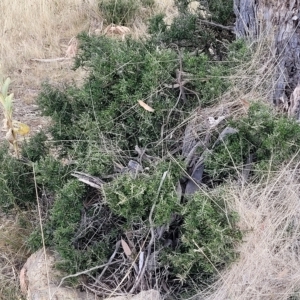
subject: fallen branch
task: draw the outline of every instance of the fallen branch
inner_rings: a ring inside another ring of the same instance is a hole
[[[37,58],[29,59],[32,61],[42,62],[45,63],[59,61],[69,60],[72,58],[66,57],[58,57],[60,58],[45,59],[41,59]]]

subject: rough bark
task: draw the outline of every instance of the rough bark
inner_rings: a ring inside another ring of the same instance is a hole
[[[273,93],[273,101],[276,106],[281,103],[289,105],[289,115],[295,117],[299,120],[299,106],[300,98],[295,90],[300,84],[300,30],[299,26],[300,10],[300,0],[234,0],[234,11],[236,15],[235,31],[236,37],[246,37],[252,39],[256,39],[272,33],[274,42],[272,46],[272,50],[275,56],[276,62],[276,71],[274,75],[276,82]]]

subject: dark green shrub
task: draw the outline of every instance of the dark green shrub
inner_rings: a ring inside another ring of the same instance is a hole
[[[155,0],[140,0],[140,1],[142,5],[142,6],[147,7],[153,7],[155,3]]]
[[[146,8],[150,8],[154,6],[155,2],[154,0],[100,0],[99,4],[99,8],[105,19],[108,24],[124,25],[128,26],[132,24],[136,16],[141,13],[141,9],[142,7]]]
[[[97,264],[105,263],[113,251],[116,240],[119,240],[124,230],[122,227],[123,223],[113,216],[106,206],[102,204],[94,209],[85,207],[83,202],[88,202],[90,198],[95,198],[95,191],[90,195],[88,188],[76,179],[71,179],[66,182],[61,189],[57,192],[53,206],[49,213],[50,217],[46,222],[44,226],[45,245],[54,247],[61,257],[61,261],[58,263],[58,267],[69,273],[73,273],[91,268]],[[32,250],[36,250],[42,246],[41,232],[37,230],[31,234],[28,240],[28,244]]]
[[[256,164],[255,163],[255,170],[268,170],[270,166],[270,161],[273,168],[278,166],[284,161],[297,153],[300,140],[300,128],[298,123],[293,120],[277,114],[268,106],[260,103],[255,103],[249,108],[248,116],[234,121],[229,122],[230,126],[238,130],[238,133],[228,136],[224,143],[220,143],[212,152],[208,154],[206,158],[205,169],[212,178],[217,179],[225,178],[230,174],[236,174],[237,171],[241,171],[249,155],[253,153]]]
[[[22,144],[21,153],[22,156],[32,162],[36,162],[47,155],[49,147],[46,144],[47,139],[48,139],[45,133],[43,132],[39,132],[32,137],[31,136],[30,141],[26,141]]]
[[[36,200],[34,184],[34,179],[32,167],[31,165],[26,163],[11,156],[8,146],[2,144],[0,147],[0,171],[1,169],[0,178],[0,204],[1,208],[6,210],[14,207],[29,208],[31,204],[35,202]]]
[[[185,13],[186,14],[182,14],[177,17],[175,17],[169,29],[166,33],[166,37],[167,41],[176,43],[180,43],[180,45],[184,44],[185,46],[184,41],[188,47],[193,45],[195,41],[196,31],[196,21],[197,17],[193,14]]]
[[[190,14],[181,15],[169,28],[164,24],[162,15],[151,20],[153,32],[160,32],[159,36],[137,41],[131,38],[121,41],[102,36],[98,37],[80,34],[80,48],[74,67],[88,70],[88,76],[81,86],[72,85],[57,87],[48,84],[44,85],[38,101],[43,114],[52,117],[52,124],[49,130],[52,137],[51,143],[46,144],[41,134],[24,147],[24,156],[35,162],[36,178],[39,190],[50,196],[50,209],[45,215],[44,233],[46,245],[55,248],[62,257],[61,267],[69,273],[85,270],[108,260],[117,242],[130,230],[141,235],[133,238],[138,250],[142,249],[141,240],[149,244],[149,212],[154,208],[152,219],[156,228],[163,225],[167,228],[163,237],[155,239],[155,244],[165,248],[161,260],[166,262],[165,266],[157,268],[158,273],[164,268],[168,268],[170,283],[176,283],[180,272],[184,280],[189,277],[196,281],[198,273],[205,274],[200,279],[211,280],[213,272],[203,255],[195,251],[194,239],[217,267],[221,267],[233,257],[232,245],[240,237],[234,226],[234,217],[225,220],[221,195],[214,195],[214,201],[200,193],[189,199],[183,199],[177,189],[179,180],[183,177],[184,164],[171,162],[165,155],[176,148],[184,130],[182,123],[196,107],[210,104],[228,88],[229,83],[223,78],[230,74],[230,68],[238,63],[235,56],[244,57],[242,45],[233,47],[232,62],[215,64],[205,53],[196,52],[191,54],[190,50],[198,47],[205,35],[198,36],[197,17]],[[104,181],[103,194],[97,190],[81,183],[71,175],[75,170],[99,177]],[[129,159],[141,159],[144,171],[138,174],[118,173],[116,166],[127,166]],[[181,66],[188,77],[184,86],[186,99],[181,99],[176,75]],[[147,162],[132,151],[136,145],[147,149],[146,153],[155,157],[152,162]],[[33,250],[41,246],[41,235],[37,229],[28,240]],[[141,99],[153,108],[154,112],[147,111],[137,103]],[[178,244],[165,247],[169,235]],[[122,23],[128,17],[129,12],[116,21]],[[48,152],[58,154],[58,158],[50,156]],[[51,145],[51,151],[40,145]],[[108,6],[116,3],[104,1]],[[164,171],[168,174],[162,182]],[[178,131],[170,133],[176,127]],[[182,161],[178,156],[174,160]],[[109,12],[114,12],[111,5]],[[132,2],[134,7],[139,4]]]
[[[241,233],[236,226],[237,217],[227,209],[222,196],[225,191],[220,188],[210,191],[198,192],[189,199],[184,207],[182,214],[183,218],[183,224],[180,228],[180,243],[176,250],[168,253],[164,257],[171,265],[172,273],[185,282],[190,276],[197,283],[202,283],[209,279],[217,271],[225,267],[228,263],[236,258],[237,254],[234,249],[234,245],[241,239]]]
[[[76,161],[75,148],[77,153],[88,151],[88,144],[93,142],[96,148],[102,136],[124,150],[133,149],[135,145],[146,146],[159,140],[162,136],[162,127],[166,133],[168,129],[175,127],[188,116],[188,112],[200,104],[198,99],[205,105],[211,103],[213,99],[226,90],[228,83],[224,78],[229,72],[228,66],[211,62],[206,55],[192,56],[186,51],[182,56],[183,71],[191,73],[191,78],[186,86],[187,101],[178,100],[179,89],[172,88],[172,84],[176,83],[176,69],[179,69],[180,61],[177,49],[169,49],[159,48],[154,41],[136,41],[129,39],[125,42],[114,40],[104,37],[90,37],[86,35],[81,35],[81,51],[76,60],[76,67],[82,67],[90,70],[90,76],[81,88],[70,86],[60,89],[45,85],[38,101],[44,114],[53,118],[54,122],[50,130],[55,141],[60,144],[65,151],[73,150],[72,155]],[[143,100],[155,109],[154,113],[147,112],[137,104],[137,100]]]
[[[162,13],[155,15],[151,18],[150,17],[149,23],[148,30],[150,34],[154,35],[154,34],[159,36],[166,31],[167,27],[167,26],[164,21],[164,19],[165,15]]]
[[[213,20],[219,23],[219,24],[230,25],[234,22],[234,19],[233,0],[209,0],[204,2],[208,3],[207,4],[208,10],[211,14]],[[203,3],[205,8],[205,3]],[[201,2],[201,0],[200,0],[200,4]]]
[[[156,15],[150,18],[150,24],[149,29],[150,33],[154,35],[153,38],[168,45],[173,44],[174,43],[180,47],[184,47],[190,50],[195,50],[203,52],[210,56],[212,49],[214,53],[211,57],[215,60],[226,60],[227,56],[227,50],[223,42],[233,42],[235,37],[229,30],[224,30],[219,27],[209,25],[201,21],[203,13],[196,14],[189,11],[188,7],[189,3],[195,1],[185,0],[177,0],[175,2],[179,11],[179,15],[175,17],[170,26],[167,26],[164,21],[162,15]],[[215,22],[227,25],[231,25],[234,23],[233,6],[233,0],[228,0],[226,1],[199,1],[201,11],[206,10],[208,15],[212,15]]]
[[[181,123],[198,104],[205,105],[212,104],[213,99],[225,91],[230,84],[223,78],[230,74],[230,68],[236,66],[237,61],[215,64],[204,54],[190,55],[188,48],[180,49],[173,45],[168,46],[160,43],[159,39],[137,41],[130,38],[124,41],[113,40],[106,37],[92,37],[82,34],[80,38],[80,52],[76,59],[76,68],[82,67],[88,71],[89,75],[81,87],[71,85],[61,88],[45,85],[38,101],[44,114],[52,117],[53,121],[50,131],[54,140],[52,144],[59,146],[61,156],[72,160],[65,168],[48,158],[40,159],[39,164],[38,182],[56,193],[53,208],[50,212],[50,218],[45,227],[45,235],[50,244],[58,249],[64,259],[67,270],[72,270],[71,263],[75,260],[79,269],[90,267],[96,258],[93,251],[97,252],[99,256],[107,259],[117,240],[133,227],[138,231],[149,232],[149,213],[154,206],[153,221],[156,227],[167,224],[172,228],[165,235],[177,235],[180,245],[177,252],[171,247],[165,250],[166,266],[173,266],[169,269],[171,282],[177,282],[176,273],[181,272],[187,278],[196,276],[196,272],[204,272],[207,280],[211,280],[212,273],[202,256],[196,253],[192,258],[191,274],[185,266],[187,259],[194,251],[190,237],[194,238],[190,224],[201,203],[204,203],[211,222],[203,216],[203,223],[194,225],[199,232],[202,225],[208,227],[203,246],[219,248],[220,252],[213,252],[213,260],[218,266],[229,261],[232,252],[225,253],[225,248],[233,246],[230,239],[226,245],[222,236],[212,234],[213,230],[225,226],[224,235],[233,234],[232,240],[236,240],[236,231],[230,232],[223,221],[222,209],[218,218],[219,209],[213,204],[197,198],[183,202],[176,189],[184,167],[179,163],[168,162],[164,154],[178,146],[178,142],[183,130]],[[102,188],[106,204],[101,196],[95,196],[90,188],[80,189],[76,198],[74,209],[64,212],[70,205],[71,199],[62,195],[70,189],[77,191],[77,187],[68,175],[74,170],[80,171],[103,178],[106,182]],[[128,173],[116,174],[108,179],[105,175],[115,173],[114,167],[115,163],[125,166],[132,157],[135,145],[148,148],[147,154],[162,158],[159,163],[142,162],[144,169],[142,173],[134,174]],[[161,15],[154,25],[162,34],[169,30],[175,30],[173,38],[180,39],[188,36],[183,32],[195,24],[187,17],[185,25],[176,31],[176,23],[169,29],[161,26],[163,20]],[[176,72],[182,63],[182,70],[190,75],[185,86],[186,100],[179,98],[179,89],[171,87],[176,83]],[[90,226],[83,227],[78,211],[85,212],[92,222]],[[61,225],[53,220],[58,220],[69,213],[77,220]],[[138,100],[143,100],[155,110],[152,114],[138,105]],[[53,180],[53,184],[47,186],[44,178],[58,174],[61,182]],[[94,201],[95,197],[101,202],[85,210],[80,203]],[[244,51],[242,45],[233,49],[232,58]],[[171,136],[167,134],[176,126],[182,131]],[[39,238],[35,233],[31,239],[31,244],[36,245]],[[161,179],[166,170],[168,173],[160,189]],[[105,219],[107,215],[113,215],[109,221]],[[162,240],[156,240],[157,245],[162,244]],[[104,218],[109,226],[103,226]],[[215,240],[209,241],[210,233]],[[97,228],[107,228],[99,232]],[[78,258],[82,253],[82,261]]]
[[[61,189],[64,184],[69,178],[70,168],[62,165],[60,161],[51,156],[48,156],[42,159],[37,162],[35,172],[36,170],[36,180],[39,186],[43,186],[47,191],[52,193]]]
[[[126,174],[122,175],[108,184],[104,185],[104,191],[107,202],[109,206],[115,214],[123,217],[130,222],[138,221],[147,222],[152,206],[155,205],[153,220],[156,225],[161,225],[169,222],[172,214],[180,211],[180,200],[176,192],[176,187],[181,174],[180,165],[166,162],[162,162],[154,166],[151,166],[150,170],[145,174],[134,175],[132,174]],[[168,173],[166,177],[162,182],[163,174],[166,170]],[[162,183],[161,189],[159,188]]]
[[[162,84],[173,80],[174,61],[177,55],[173,52],[168,50],[156,51],[155,45],[131,40],[124,42],[109,39],[105,37],[90,37],[82,34],[81,39],[82,52],[77,59],[76,65],[91,69],[90,77],[81,89],[69,87],[62,91],[46,86],[39,99],[39,103],[45,115],[53,116],[56,123],[52,128],[51,132],[55,140],[83,140],[94,141],[99,140],[99,134],[103,134],[124,148],[131,148],[137,144],[144,145],[159,139],[161,127],[169,109],[175,105],[174,91],[165,90],[164,95],[160,92]],[[137,100],[148,99],[147,103],[153,107],[156,111],[153,115],[137,105]],[[57,98],[66,104],[59,103],[55,104]],[[63,145],[69,145],[65,141]]]

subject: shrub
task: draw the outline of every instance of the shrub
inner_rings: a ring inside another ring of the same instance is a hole
[[[122,175],[108,184],[104,185],[104,192],[108,205],[115,214],[123,217],[130,222],[142,221],[143,222],[148,222],[148,217],[153,205],[155,205],[155,211],[153,219],[155,225],[161,225],[169,223],[172,214],[180,211],[180,200],[176,192],[176,186],[181,175],[180,168],[180,164],[170,163],[166,161],[155,165],[152,165],[147,173],[134,176],[132,173]],[[162,183],[163,174],[166,170],[168,173],[166,178]],[[158,187],[162,184],[161,188]]]
[[[34,186],[33,174],[31,165],[21,160],[19,160],[9,154],[9,147],[2,144],[0,147],[0,167],[1,171],[0,176],[0,205],[4,210],[10,209],[16,207],[25,208],[29,209],[31,204],[36,201]]]
[[[207,2],[206,0],[208,9],[212,16],[213,20],[221,24],[228,25],[232,24],[234,19],[234,15],[233,2],[232,0],[208,0]]]
[[[155,15],[150,19],[149,32],[154,36],[152,37],[168,45],[170,45],[174,43],[180,47],[184,47],[189,49],[203,52],[215,60],[226,60],[227,56],[227,50],[224,45],[224,41],[232,43],[235,37],[231,31],[224,30],[219,27],[209,25],[200,21],[203,19],[202,13],[196,14],[189,11],[188,7],[189,3],[194,2],[190,0],[178,0],[174,2],[177,6],[180,14],[174,18],[170,26],[166,25],[163,19],[163,15]],[[213,16],[213,20],[217,23],[228,25],[227,24],[233,23],[233,1],[229,0],[225,1],[198,1],[200,4],[199,8],[202,10],[204,9],[208,14]],[[213,50],[214,54],[210,55]]]
[[[22,143],[21,156],[25,158],[32,162],[36,162],[45,157],[48,153],[49,148],[46,144],[47,139],[48,139],[45,133],[44,132],[40,132],[36,134],[30,139],[30,141],[25,140],[23,144]]]
[[[223,222],[223,216],[213,204],[203,200],[203,195],[184,201],[176,189],[184,167],[179,158],[177,164],[168,160],[164,154],[178,146],[178,133],[171,135],[169,131],[176,127],[183,129],[180,125],[195,107],[213,104],[213,99],[226,90],[230,84],[225,80],[220,78],[229,74],[229,67],[237,65],[236,61],[214,64],[205,53],[192,55],[188,48],[180,49],[173,45],[161,44],[158,38],[140,41],[129,38],[124,41],[116,40],[105,37],[95,37],[82,34],[80,38],[80,51],[76,59],[75,68],[82,67],[90,73],[81,87],[71,85],[60,88],[45,84],[38,101],[44,114],[52,117],[53,123],[50,129],[53,139],[52,145],[57,145],[61,156],[73,162],[64,167],[48,156],[40,159],[38,165],[38,183],[44,185],[54,196],[55,200],[45,230],[45,235],[50,244],[58,250],[64,259],[64,266],[68,271],[72,270],[72,262],[76,261],[77,270],[88,269],[96,259],[108,258],[116,242],[130,230],[142,235],[146,242],[150,241],[142,234],[149,232],[149,213],[154,207],[153,218],[155,228],[162,226],[169,227],[161,238],[154,241],[158,245],[163,245],[170,235],[179,241],[178,249],[167,246],[161,260],[166,259],[166,266],[171,266],[169,279],[172,284],[177,281],[177,273],[181,271],[185,278],[197,276],[193,272],[203,272],[209,281],[212,273],[202,255],[194,254],[190,274],[186,263],[187,259],[194,251],[192,228],[189,224],[199,206],[204,204],[211,222],[203,216],[196,215],[202,223],[195,222],[194,226],[199,231],[207,229],[204,247],[215,247],[212,258],[218,266],[229,261],[231,250],[226,253],[225,248],[233,245],[232,241],[237,239],[236,230],[230,232],[228,223]],[[107,174],[115,173],[114,164],[125,166],[134,155],[132,151],[136,145],[145,148],[148,155],[156,156],[158,163],[142,161],[144,172],[136,174],[129,173],[115,174],[104,181],[103,196],[90,189],[77,186],[68,174],[75,170],[106,178]],[[161,34],[175,33],[171,40],[184,38],[185,31],[195,24],[195,17],[187,16],[182,27],[177,29],[175,24],[169,28],[159,27],[162,22],[161,16],[157,18],[156,30],[161,30]],[[184,72],[189,74],[185,87],[186,100],[179,98],[179,89],[172,86],[176,84],[176,70],[180,69],[181,62]],[[154,109],[153,113],[145,110],[137,104],[141,99]],[[59,225],[60,218],[69,214],[75,220]],[[46,184],[45,178],[55,175],[63,180]],[[236,46],[233,51],[232,57],[238,56],[244,48]],[[224,226],[224,237],[212,232]],[[31,244],[36,246],[38,237],[35,233],[31,238]],[[160,189],[161,179],[166,170],[168,173]],[[135,236],[134,240],[140,248],[140,236]],[[68,194],[75,196],[75,201],[72,205]],[[82,217],[88,217],[89,222],[82,224]],[[86,208],[82,203],[94,203]],[[210,233],[215,241],[209,241]],[[226,237],[229,243],[223,242]],[[82,215],[77,214],[81,209]],[[232,240],[228,239],[232,233]]]
[[[223,199],[223,194],[225,190],[223,187],[209,191],[200,191],[190,197],[185,205],[182,213],[183,223],[180,229],[180,241],[175,251],[170,252],[166,251],[164,259],[171,265],[172,273],[185,283],[191,277],[195,282],[195,284],[202,284],[214,275],[217,269],[220,270],[230,262],[236,258],[237,254],[234,249],[234,245],[241,239],[241,233],[236,225],[237,217],[235,214],[227,209]]]
[[[180,64],[179,54],[177,50],[160,48],[154,41],[136,41],[129,38],[124,42],[102,37],[90,37],[84,34],[80,36],[82,50],[76,60],[76,68],[81,67],[88,69],[90,73],[89,77],[81,88],[70,86],[60,89],[45,84],[43,91],[40,95],[38,101],[44,114],[53,118],[54,122],[50,130],[55,141],[60,144],[64,152],[76,149],[78,153],[88,151],[88,144],[93,143],[97,146],[102,136],[113,144],[125,151],[133,148],[137,144],[143,147],[151,145],[160,139],[165,132],[181,123],[188,115],[191,110],[199,105],[199,98],[203,105],[211,104],[213,99],[226,90],[228,84],[225,79],[220,79],[218,75],[227,76],[228,68],[219,64],[212,63],[206,55],[192,56],[186,51],[182,56],[182,63],[184,71],[191,73],[191,78],[186,86],[187,101],[178,98],[180,89],[172,88],[172,84],[176,84],[176,71]],[[154,109],[154,113],[147,112],[137,104],[137,100],[143,100]],[[169,140],[170,147],[177,142]],[[76,154],[73,150],[72,155],[76,161]],[[155,151],[161,152],[161,148]]]
[[[55,198],[54,204],[49,213],[50,214],[50,218],[44,226],[44,230],[45,244],[48,246],[54,246],[60,255],[61,259],[58,266],[67,272],[72,273],[88,268],[105,261],[110,252],[110,245],[104,241],[94,242],[90,244],[86,243],[84,245],[79,247],[75,237],[78,235],[83,208],[83,204],[86,194],[86,187],[76,179],[71,179],[65,183],[56,195]],[[35,250],[42,246],[41,241],[41,236],[39,231],[33,232],[28,241],[28,245],[34,250]]]
[[[167,154],[178,147],[178,141],[184,129],[182,123],[196,107],[210,105],[230,84],[222,78],[230,73],[229,67],[238,63],[232,59],[232,63],[213,63],[205,53],[190,53],[188,43],[197,48],[193,41],[193,30],[197,30],[196,17],[186,14],[179,25],[175,21],[169,28],[165,27],[161,15],[153,24],[155,30],[159,30],[166,40],[162,42],[159,37],[142,40],[135,40],[129,37],[124,42],[103,36],[99,37],[80,34],[80,50],[75,62],[75,68],[85,68],[89,74],[81,86],[70,85],[58,87],[45,83],[38,100],[42,113],[53,118],[50,129],[51,143],[46,143],[45,135],[40,134],[24,145],[22,154],[35,165],[37,188],[50,198],[49,212],[45,213],[44,232],[46,246],[53,246],[62,257],[61,267],[70,273],[84,270],[107,261],[117,242],[131,230],[137,236],[133,237],[137,250],[142,250],[141,240],[148,244],[150,229],[166,228],[162,237],[155,237],[154,244],[165,248],[160,260],[165,260],[171,284],[176,283],[180,273],[184,280],[190,276],[194,281],[200,271],[207,280],[211,280],[212,270],[202,254],[195,251],[194,239],[202,248],[205,254],[218,267],[228,262],[233,255],[232,245],[240,237],[234,226],[234,217],[225,220],[221,194],[214,195],[214,201],[200,193],[188,199],[183,198],[177,189],[185,167],[178,156],[171,160]],[[82,184],[70,175],[75,171],[79,171],[100,177],[103,181],[102,193],[98,190]],[[114,169],[126,170],[129,159],[138,159],[143,166],[143,172],[135,174],[120,172]],[[187,77],[184,87],[186,99],[181,98],[176,75],[181,66]],[[41,234],[36,230],[28,240],[33,250],[41,246]],[[145,150],[150,161],[135,156],[134,150],[136,145]],[[138,105],[141,99],[155,110],[151,113]],[[245,50],[237,46],[231,55],[243,57]],[[149,215],[152,209],[154,228],[150,228]],[[32,183],[28,188],[34,196],[34,187]],[[164,267],[158,264],[156,271],[161,272]],[[186,47],[180,49],[180,39]],[[172,245],[167,244],[170,239],[174,241]],[[114,271],[113,266],[107,274]],[[174,127],[179,129],[174,133]],[[55,153],[55,157],[48,153]],[[186,286],[193,286],[187,282]]]
[[[236,170],[241,170],[250,154],[254,154],[255,168],[257,171],[262,170],[267,171],[270,166],[270,160],[273,168],[278,167],[284,160],[288,159],[293,155],[297,153],[300,140],[300,128],[298,123],[293,120],[277,114],[268,106],[260,103],[255,103],[249,108],[248,116],[240,119],[228,122],[230,126],[238,130],[236,134],[230,135],[224,142],[219,144],[214,150],[207,155],[205,165],[206,172],[215,180],[225,178],[230,174],[236,174]]]

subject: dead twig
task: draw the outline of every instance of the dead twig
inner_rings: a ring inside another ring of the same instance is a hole
[[[52,62],[63,61],[73,59],[70,57],[58,57],[60,58],[44,59],[35,58],[29,59],[32,61],[47,63]]]
[[[115,250],[111,256],[108,262],[108,263],[102,271],[100,275],[98,276],[96,281],[95,284],[99,283],[101,278],[105,272],[112,262],[112,261],[117,253],[118,249],[119,249],[120,245],[121,242],[119,240],[116,244]],[[123,260],[118,260],[121,261]]]
[[[132,294],[135,290],[143,277],[147,267],[149,258],[151,253],[151,249],[153,244],[155,240],[154,224],[152,218],[157,201],[162,187],[164,181],[168,173],[168,171],[165,171],[161,179],[157,194],[157,197],[153,205],[152,206],[149,216],[149,220],[150,228],[151,238],[148,245],[147,250],[147,255],[142,268],[143,269],[139,270],[139,274],[134,285],[131,289],[129,293]]]
[[[77,273],[66,276],[62,278],[57,288],[57,290],[58,290],[66,279],[71,278],[77,277],[81,275],[86,274],[90,272],[101,268],[106,267],[110,265],[118,263],[124,261],[122,260],[118,260],[113,262],[111,261],[104,264],[93,267],[87,270],[82,271]]]

